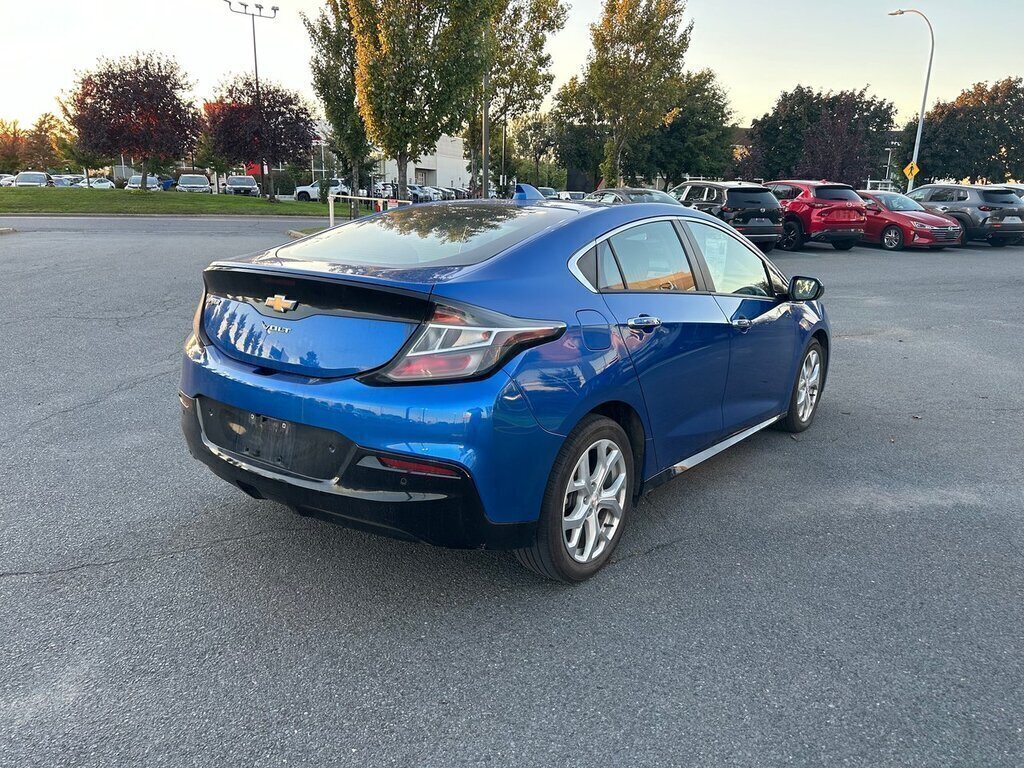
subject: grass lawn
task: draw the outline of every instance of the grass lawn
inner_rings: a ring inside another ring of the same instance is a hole
[[[222,214],[308,216],[327,217],[327,206],[316,202],[281,201],[274,203],[261,199],[222,194],[213,195],[172,192],[139,192],[116,189],[102,190],[65,188],[0,188],[0,215],[30,213],[101,214],[174,214],[185,215]]]

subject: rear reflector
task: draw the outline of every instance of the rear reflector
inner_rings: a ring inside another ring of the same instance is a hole
[[[380,464],[386,468],[410,473],[443,476],[448,477],[458,477],[459,473],[453,469],[444,466],[412,460],[400,459],[387,456],[378,455],[376,457]]]

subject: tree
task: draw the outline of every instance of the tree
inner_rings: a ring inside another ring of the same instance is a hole
[[[60,128],[60,124],[56,117],[50,113],[44,113],[36,121],[25,137],[21,160],[25,168],[43,171],[54,170],[60,165],[61,160],[57,144]]]
[[[200,166],[208,169],[214,173],[213,188],[220,191],[219,180],[221,174],[228,174],[234,165],[229,158],[218,152],[213,137],[208,131],[204,130],[200,135],[195,149],[195,162]]]
[[[312,116],[301,95],[273,83],[260,82],[260,102],[256,101],[255,79],[248,75],[241,75],[223,84],[215,101],[204,105],[207,129],[211,137],[212,151],[235,164],[265,159],[271,168],[279,162],[288,162],[309,154],[312,143]],[[269,197],[274,198],[274,182],[271,174],[269,188]]]
[[[792,91],[781,94],[772,111],[753,121],[749,135],[750,153],[741,163],[740,172],[748,178],[782,178],[794,176],[821,178],[857,185],[865,181],[882,158],[895,113],[893,103],[868,94],[866,88],[858,91],[822,92],[799,86]]]
[[[919,162],[923,178],[935,179],[946,178],[996,182],[1024,178],[1024,78],[1006,78],[993,84],[977,83],[965,90],[953,101],[939,102],[926,113]],[[903,129],[900,149],[901,165],[909,162],[912,156],[918,121],[916,116]]]
[[[718,82],[713,71],[706,69],[696,72],[684,73],[675,83],[669,121],[660,125],[631,151],[624,156],[623,166],[627,173],[651,180],[661,176],[666,190],[680,182],[686,175],[707,176],[721,176],[732,161],[731,121],[732,113],[725,91]]]
[[[113,60],[101,59],[96,69],[81,76],[64,106],[66,115],[82,149],[101,155],[112,156],[122,153],[141,158],[142,189],[146,190],[150,161],[165,163],[182,156],[194,146],[199,126],[199,114],[186,93],[190,86],[183,72],[174,60],[146,53]]]
[[[311,64],[314,88],[323,103],[327,120],[331,127],[331,147],[335,155],[348,163],[351,179],[351,190],[358,190],[360,175],[370,151],[365,123],[357,105],[356,82],[356,45],[351,14],[350,0],[326,0],[326,6],[314,21],[302,13],[302,19],[314,48]]]
[[[357,53],[356,88],[358,105],[370,138],[397,161],[400,194],[405,197],[409,161],[434,148],[443,133],[456,133],[469,111],[476,85],[482,79],[484,68],[482,38],[492,12],[494,0],[349,0]]]
[[[605,179],[621,179],[621,159],[635,140],[668,119],[672,90],[671,85],[682,69],[684,56],[689,46],[692,23],[684,24],[685,0],[605,0],[600,21],[591,26],[593,50],[588,62],[586,81],[609,132],[601,168]]]
[[[86,149],[81,143],[76,135],[71,132],[68,126],[64,125],[57,138],[57,147],[63,161],[70,166],[83,169],[87,184],[90,177],[90,170],[104,167],[114,162],[111,157]]]
[[[554,143],[552,127],[552,121],[549,114],[542,113],[535,113],[524,118],[514,126],[514,144],[521,153],[532,162],[532,180],[535,185],[541,185],[540,166],[541,160],[550,153]]]
[[[25,137],[25,131],[20,128],[18,121],[9,121],[0,120],[0,172],[13,173],[21,170],[24,151]]]
[[[595,189],[600,175],[599,167],[603,157],[607,130],[600,118],[595,100],[579,77],[573,76],[556,93],[550,114],[553,147],[557,158],[567,171],[567,185],[577,189]]]

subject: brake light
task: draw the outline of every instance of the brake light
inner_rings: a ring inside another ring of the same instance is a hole
[[[435,305],[430,320],[417,331],[396,358],[387,367],[366,377],[367,383],[384,384],[425,383],[475,379],[487,376],[515,354],[525,349],[558,338],[565,330],[564,323],[528,321],[477,308]]]
[[[435,475],[447,477],[458,477],[459,473],[453,469],[440,465],[412,460],[399,459],[382,455],[376,455],[377,460],[384,468],[417,474]]]

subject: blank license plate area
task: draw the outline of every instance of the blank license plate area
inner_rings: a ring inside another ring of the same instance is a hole
[[[343,463],[348,457],[352,443],[338,433],[302,424],[280,420],[240,409],[205,398],[200,398],[203,429],[208,439],[217,446],[245,461],[287,473],[315,479],[330,479],[337,477]]]

